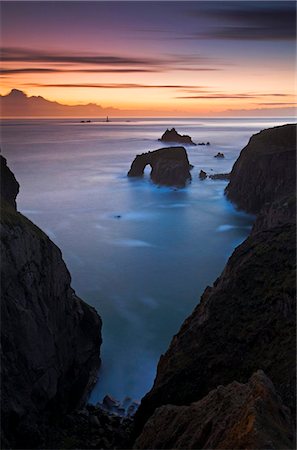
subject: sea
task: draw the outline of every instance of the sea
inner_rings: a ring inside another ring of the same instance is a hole
[[[199,180],[200,169],[210,174],[229,172],[243,147],[248,143],[250,136],[265,128],[294,122],[295,118],[281,119],[257,119],[150,118],[112,119],[108,124],[102,117],[82,124],[79,119],[11,119],[2,121],[1,138],[1,150],[20,184],[20,192],[17,199],[17,209],[44,230],[53,242],[59,246],[72,277],[72,285],[78,296],[97,309],[103,321],[101,354],[102,362],[98,382],[89,398],[92,403],[101,402],[106,393],[120,401],[128,396],[137,401],[152,387],[158,361],[185,319],[198,303],[205,288],[216,280],[233,251],[247,236],[251,228],[254,218],[235,208],[223,195],[228,181],[207,179]],[[131,179],[126,176],[135,155],[167,146],[157,140],[167,128],[174,127],[180,134],[189,134],[195,143],[210,142],[210,145],[185,146],[192,166],[192,182],[184,190],[157,186],[150,181],[150,167],[146,167],[143,179]],[[224,160],[213,157],[219,152],[225,153]]]

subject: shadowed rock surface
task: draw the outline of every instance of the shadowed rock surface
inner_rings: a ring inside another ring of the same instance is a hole
[[[0,155],[0,168],[1,180],[0,178],[1,184],[1,199],[5,201],[14,208],[16,209],[16,198],[18,194],[19,190],[19,184],[16,179],[14,175],[8,167],[6,159]]]
[[[175,128],[170,129],[172,130],[167,129],[159,140],[159,141],[164,142],[168,142],[184,144],[191,145],[196,145],[192,140],[190,136],[186,135],[180,135],[175,129]]]
[[[265,203],[269,203],[289,194],[296,192],[296,124],[291,124],[264,130],[256,134],[251,137],[247,146],[241,151],[240,155],[232,169],[230,182],[226,188],[226,196],[241,209],[254,214],[259,213]]]
[[[152,169],[151,174],[151,178],[154,183],[161,185],[181,187],[184,187],[191,178],[190,170],[192,166],[189,163],[187,153],[184,147],[168,147],[145,153],[136,156],[128,173],[128,177],[139,177],[143,175],[146,166],[150,165]]]
[[[260,211],[252,233],[232,254],[222,274],[211,287],[207,287],[192,315],[186,319],[177,335],[173,339],[168,350],[160,359],[153,388],[143,399],[135,417],[136,433],[140,433],[142,427],[157,407],[168,404],[187,405],[202,398],[219,385],[230,383],[235,380],[244,384],[256,370],[262,369],[271,380],[286,406],[291,408],[292,416],[295,417],[296,313],[296,282],[295,278],[296,260],[296,228],[294,212],[295,186],[295,169],[292,153],[294,126],[288,126],[265,130],[264,136],[273,135],[273,142],[281,143],[279,153],[275,145],[271,154],[264,145],[256,146],[258,158],[254,159],[254,149],[250,153],[245,149],[232,169],[229,187],[239,203],[249,211]],[[240,186],[240,194],[236,193],[234,178]],[[240,179],[236,168],[241,158],[240,171],[242,175]],[[269,164],[269,170],[264,170],[264,159]],[[259,193],[258,183],[261,183],[263,194]],[[245,188],[243,178],[248,181],[248,189]],[[245,167],[250,174],[246,178]],[[175,448],[174,440],[170,448]],[[258,160],[261,168],[259,172]]]
[[[95,310],[77,297],[70,284],[71,279],[59,249],[40,229],[15,209],[15,198],[18,191],[18,184],[3,160],[1,166],[1,182],[4,186],[5,197],[1,199],[1,340],[2,347],[1,362],[2,391],[1,402],[2,448],[34,448],[42,445],[43,439],[41,429],[44,422],[74,409],[83,403],[97,378],[97,374],[100,364],[99,352],[101,343],[101,320]]]
[[[281,399],[277,394],[272,383],[262,371],[257,371],[250,379],[247,384],[241,384],[235,381],[228,385],[218,387],[201,400],[188,406],[178,406],[168,405],[158,408],[146,424],[134,447],[138,449],[169,449],[173,448],[182,449],[281,449],[294,448],[294,427],[291,421],[290,412],[283,404]]]

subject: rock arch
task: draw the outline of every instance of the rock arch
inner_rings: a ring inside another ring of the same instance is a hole
[[[130,177],[139,177],[143,176],[144,170],[147,165],[150,165],[152,169],[151,174],[151,178],[156,184],[183,187],[191,178],[190,170],[191,166],[188,159],[187,153],[184,147],[167,147],[138,155],[137,155],[131,165],[128,175]]]

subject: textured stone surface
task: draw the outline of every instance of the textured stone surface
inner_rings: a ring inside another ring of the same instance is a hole
[[[276,449],[282,450],[295,448],[294,441],[294,427],[291,421],[290,412],[283,404],[281,399],[277,394],[272,383],[262,371],[257,371],[246,384],[241,384],[235,381],[228,385],[218,387],[201,400],[188,406],[178,406],[168,405],[158,408],[146,424],[134,447],[138,449]]]
[[[184,147],[167,147],[157,150],[137,155],[132,164],[128,174],[129,177],[139,177],[143,175],[146,166],[150,165],[152,169],[151,174],[151,178],[154,183],[161,185],[181,187],[184,187],[191,178],[190,169],[191,168],[186,151]]]
[[[96,311],[76,296],[70,284],[71,279],[59,249],[39,228],[15,210],[13,205],[2,199],[1,204],[1,343],[2,347],[1,362],[2,387],[1,404],[2,414],[1,418],[3,447],[9,445],[21,448],[33,448],[41,443],[38,423],[51,416],[56,417],[63,413],[74,409],[85,401],[89,391],[96,379],[100,363],[101,320]],[[15,194],[17,187],[12,185],[10,193],[11,199]]]
[[[259,133],[252,136],[248,144],[241,152],[239,157],[233,167],[230,178],[230,182],[226,188],[227,197],[241,209],[251,213],[258,214],[264,205],[282,197],[296,192],[296,125],[292,124],[268,129],[264,130]]]

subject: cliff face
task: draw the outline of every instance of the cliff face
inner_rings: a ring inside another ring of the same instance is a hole
[[[296,176],[294,168],[296,167],[296,125],[292,124],[264,130],[259,133],[252,136],[248,144],[241,152],[239,157],[233,167],[230,178],[230,182],[226,188],[226,196],[240,208],[248,212],[257,214],[261,210],[265,203],[269,203],[284,196],[296,191]]]
[[[137,440],[134,448],[145,449],[206,449],[282,449],[293,448],[294,442],[294,428],[291,422],[290,413],[277,394],[271,382],[262,371],[257,371],[250,379],[247,384],[241,384],[235,381],[226,386],[220,386],[211,392],[201,400],[188,406],[178,406],[168,405],[158,408],[146,424],[141,435]]]
[[[153,388],[142,400],[135,422],[138,435],[147,420],[159,406],[168,404],[187,405],[202,398],[219,385],[225,385],[235,380],[245,384],[253,373],[261,368],[271,380],[285,405],[289,406],[294,417],[295,405],[296,317],[295,282],[296,252],[294,201],[295,195],[295,167],[292,163],[291,147],[293,141],[294,125],[266,130],[252,138],[249,145],[242,152],[232,171],[227,191],[229,198],[236,199],[239,206],[251,212],[260,211],[251,234],[232,254],[222,274],[211,287],[207,287],[199,304],[190,317],[186,319],[177,335],[173,339],[168,350],[160,359]],[[269,152],[265,145],[258,146],[260,135],[265,136],[265,142],[274,141],[275,145]],[[165,448],[176,448],[176,442],[172,440],[170,446]],[[258,448],[255,443],[243,448]],[[248,147],[256,141],[256,147]],[[237,448],[233,444],[227,448]]]
[[[1,291],[2,389],[2,431],[3,447],[8,446],[23,448],[32,448],[43,443],[39,425],[45,420],[72,410],[84,402],[96,378],[100,363],[99,353],[101,342],[101,320],[96,311],[76,296],[70,284],[71,279],[59,249],[40,229],[15,210],[15,197],[18,189],[14,177],[5,164],[2,164],[1,180],[8,180],[9,193],[1,203],[1,276],[2,282]]]

